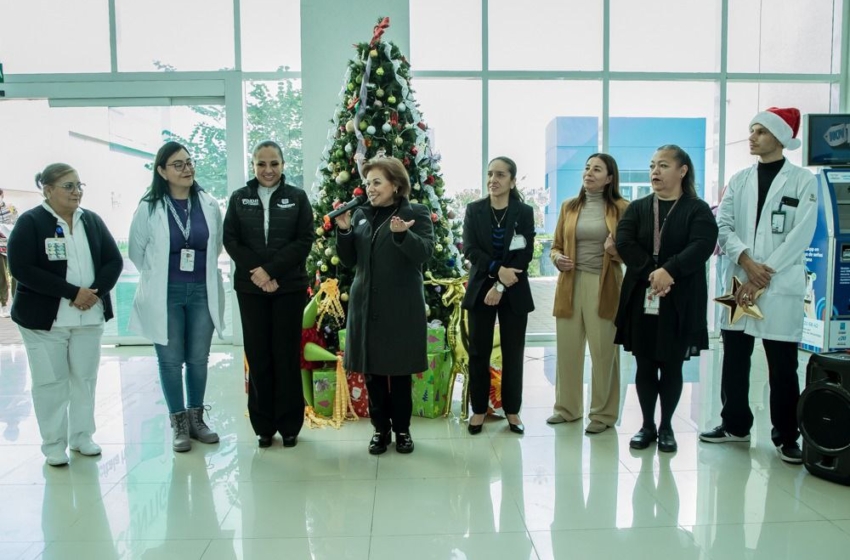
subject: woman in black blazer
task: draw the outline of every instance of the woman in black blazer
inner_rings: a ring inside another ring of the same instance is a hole
[[[518,415],[521,405],[525,337],[528,315],[534,308],[527,272],[533,254],[535,233],[532,207],[523,202],[516,186],[517,165],[508,157],[497,157],[490,162],[487,177],[489,196],[467,205],[463,229],[464,255],[472,264],[463,306],[468,311],[470,376],[469,392],[473,414],[469,419],[468,432],[474,435],[480,433],[487,411],[490,386],[490,363],[496,316],[499,318],[503,362],[502,379],[502,401],[511,432],[523,434],[524,427]]]
[[[32,379],[32,398],[42,440],[41,449],[49,466],[62,466],[69,462],[67,449],[91,456],[101,454],[101,447],[93,442],[95,393],[100,359],[100,344],[105,322],[114,317],[109,293],[116,283],[123,267],[123,260],[115,241],[98,214],[80,208],[84,187],[76,170],[67,164],[57,163],[48,166],[36,176],[36,183],[46,199],[41,205],[22,214],[8,240],[9,267],[18,284],[11,311],[12,320],[18,325],[27,353]]]

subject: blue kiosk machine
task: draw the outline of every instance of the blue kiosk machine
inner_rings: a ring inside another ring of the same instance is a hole
[[[802,457],[806,469],[814,475],[841,484],[850,485],[850,218],[850,114],[809,114],[804,117],[803,165],[819,168],[818,222],[813,241],[806,254],[807,294],[805,298],[804,332],[801,347],[812,352],[806,371],[806,386],[801,394],[797,409],[799,427],[803,438]]]

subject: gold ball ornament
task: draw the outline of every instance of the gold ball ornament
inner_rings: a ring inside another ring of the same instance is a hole
[[[349,294],[347,293],[342,293],[340,296],[341,301],[346,302],[349,300]]]
[[[376,49],[372,49],[369,53],[370,57],[375,58],[378,56],[378,52]]]
[[[325,232],[323,228],[322,227],[318,227],[316,230],[317,237],[318,236],[324,236]]]
[[[335,255],[331,257],[331,262],[334,266],[339,265],[340,261],[339,257]]]
[[[394,141],[395,145],[400,147],[403,143],[403,139],[401,136],[397,136]]]
[[[328,270],[328,266],[324,264],[320,267],[321,272],[327,272]]]
[[[438,253],[443,251],[443,245],[438,243],[438,244],[435,245],[435,249]]]
[[[333,255],[333,250],[330,248],[326,248],[324,252],[326,256],[330,257],[331,256]]]
[[[379,67],[376,71],[376,75],[379,76],[383,76],[384,74],[385,73],[383,68],[381,67]]]
[[[355,128],[354,121],[353,119],[347,121],[345,127],[347,132],[351,133],[354,132]]]

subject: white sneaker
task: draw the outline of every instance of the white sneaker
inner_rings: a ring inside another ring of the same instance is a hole
[[[6,305],[4,306],[0,306],[0,318],[9,318],[10,316],[10,306]]]
[[[100,455],[102,451],[101,447],[90,439],[81,442],[77,445],[73,445],[70,447],[71,451],[76,451],[83,455],[88,456],[95,456]]]
[[[58,452],[52,453],[46,456],[46,463],[51,466],[55,466],[55,467],[67,465],[69,463],[69,459],[67,455],[63,450]]]

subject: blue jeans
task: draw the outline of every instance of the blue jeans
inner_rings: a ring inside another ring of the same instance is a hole
[[[161,384],[168,408],[171,414],[203,406],[207,377],[209,356],[214,325],[209,311],[206,283],[169,283],[167,297],[167,313],[168,345],[154,344],[158,359]],[[183,364],[186,365],[186,385],[187,401],[184,405],[183,378]]]

